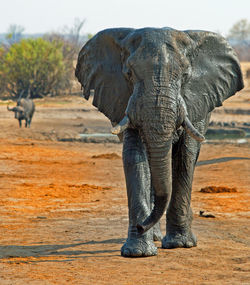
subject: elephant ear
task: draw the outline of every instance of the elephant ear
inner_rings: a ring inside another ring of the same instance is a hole
[[[81,84],[82,84],[84,96],[87,101],[90,95],[90,90],[94,89],[93,105],[95,106],[114,123],[118,123],[123,118],[128,101],[131,94],[130,87],[122,72],[121,42],[127,35],[133,31],[133,29],[123,28],[119,28],[115,29],[108,29],[100,32],[91,39],[84,45],[79,54],[75,74]]]
[[[223,101],[233,95],[244,87],[239,61],[233,49],[229,45],[224,38],[217,34],[211,32],[199,31],[185,31],[193,41],[194,47],[190,53],[191,73],[186,81],[182,90],[182,95],[186,103],[189,117],[192,121],[200,121],[204,115],[213,110],[214,108],[222,105]]]

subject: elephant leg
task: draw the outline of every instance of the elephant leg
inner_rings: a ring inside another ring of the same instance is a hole
[[[129,218],[128,237],[121,249],[121,255],[128,257],[152,256],[157,254],[157,249],[153,241],[153,229],[151,229],[147,232],[141,235],[137,231],[136,225],[144,220],[150,214],[151,184],[151,180],[149,167],[145,147],[140,138],[138,131],[133,129],[128,129],[124,131],[123,156],[123,162],[126,182],[128,202]]]
[[[193,216],[191,206],[190,208],[192,186],[193,176],[195,165],[198,159],[200,148],[200,143],[196,141],[185,133],[173,147],[172,161],[173,167],[172,194],[170,203],[167,212],[166,235],[162,241],[162,248],[173,248],[184,247],[189,248],[197,245],[197,239],[191,229],[192,217]],[[199,123],[195,126],[200,132],[204,134],[208,123],[209,116],[205,120]]]

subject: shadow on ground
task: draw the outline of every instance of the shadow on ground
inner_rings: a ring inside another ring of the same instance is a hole
[[[222,157],[220,158],[208,160],[200,161],[197,162],[196,166],[208,165],[217,163],[221,163],[230,161],[235,160],[250,160],[250,158],[248,157]]]
[[[79,258],[84,258],[94,256],[96,259],[97,254],[101,257],[105,256],[109,253],[117,253],[121,250],[87,250],[71,249],[86,245],[90,245],[113,244],[123,244],[126,240],[121,238],[122,239],[111,239],[99,241],[93,241],[95,240],[90,241],[70,244],[60,245],[40,245],[26,246],[12,245],[0,246],[0,259],[22,258],[33,257],[47,257],[63,256],[74,259],[78,257]],[[48,261],[54,261],[58,262],[59,260],[46,260]],[[42,262],[47,261],[43,260],[41,261],[33,261],[36,262]],[[62,261],[69,261],[69,259],[61,260]]]

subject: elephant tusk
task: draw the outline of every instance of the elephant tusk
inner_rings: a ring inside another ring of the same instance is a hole
[[[196,130],[188,118],[186,117],[182,124],[183,127],[187,132],[190,136],[199,142],[203,142],[205,139],[205,137]]]
[[[117,135],[122,133],[122,131],[123,133],[125,129],[128,128],[130,121],[127,115],[116,125],[116,126],[111,129],[111,133]]]

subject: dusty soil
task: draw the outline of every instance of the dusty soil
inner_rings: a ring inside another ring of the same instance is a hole
[[[37,109],[30,129],[19,129],[17,121],[13,119],[13,114],[6,111],[6,101],[0,107],[0,228],[0,284],[183,284],[250,284],[250,217],[249,212],[250,194],[250,161],[245,159],[217,160],[223,157],[250,157],[249,143],[235,144],[221,142],[217,144],[204,143],[199,161],[218,159],[212,164],[204,164],[196,168],[193,186],[192,206],[194,213],[193,229],[198,237],[198,244],[197,248],[165,250],[160,248],[161,244],[157,241],[158,257],[132,259],[120,257],[120,249],[125,240],[128,226],[126,193],[121,157],[122,144],[115,142],[110,144],[104,140],[100,143],[84,143],[79,140],[79,132],[109,132],[110,126],[108,120],[82,99],[78,97],[35,101]],[[233,108],[249,108],[249,93],[243,92],[236,98],[227,102],[226,107]],[[232,115],[219,113],[213,116],[213,120],[250,122],[250,115]],[[200,189],[211,185],[217,187],[236,188],[236,192],[210,193],[201,193]],[[162,217],[162,230],[165,234],[165,218]],[[200,215],[200,211],[210,214],[216,218],[209,218],[209,215]]]

